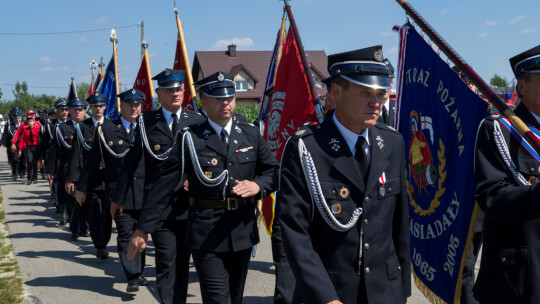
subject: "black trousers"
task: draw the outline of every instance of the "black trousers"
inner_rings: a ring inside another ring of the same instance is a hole
[[[143,273],[145,262],[145,251],[136,254],[135,258],[132,260],[127,260],[127,250],[129,246],[131,238],[134,232],[141,213],[140,210],[123,210],[123,214],[121,216],[118,211],[115,215],[114,220],[116,224],[117,232],[117,249],[124,272],[128,281],[138,278]]]
[[[39,158],[38,151],[38,147],[36,146],[28,146],[24,148],[24,153],[26,157],[27,177],[28,180],[37,180],[37,172],[38,174],[37,166],[38,156]]]
[[[275,267],[275,281],[274,304],[291,304],[293,297],[296,284],[296,280],[293,273],[287,258],[283,245],[280,226],[277,217],[273,221],[271,242],[273,262]]]
[[[236,252],[209,252],[192,249],[193,258],[200,283],[201,293],[204,304],[241,304],[242,300],[252,249],[250,248]]]
[[[186,303],[189,277],[189,261],[191,252],[186,242],[187,226],[187,220],[178,220],[174,221],[162,221],[162,225],[152,234],[152,238],[155,248],[156,276],[158,290],[162,303],[166,304],[171,303]]]
[[[65,180],[59,178],[57,191],[59,203],[59,209],[65,209],[67,213],[69,221],[69,228],[73,236],[74,235],[79,235],[79,233],[88,231],[88,225],[85,217],[82,216],[82,208],[76,201],[74,197],[66,192],[65,187]],[[62,210],[60,215],[62,219]]]
[[[60,180],[55,176],[52,187],[53,187],[53,194],[56,188],[57,210],[58,215],[59,213],[60,221],[65,221],[65,222],[69,221],[68,208],[67,208],[69,200],[74,199],[72,196],[67,194],[63,185],[61,187],[60,184]]]
[[[18,151],[12,152],[9,144],[6,149],[7,153],[8,161],[11,167],[12,171],[12,175],[16,176],[18,174],[19,168],[18,155]]]
[[[106,249],[107,245],[111,238],[112,220],[108,206],[106,203],[106,192],[103,190],[99,190],[95,191],[90,191],[87,193],[86,200],[81,209],[82,213],[79,216],[86,219],[89,225],[91,238],[95,248],[100,249]]]

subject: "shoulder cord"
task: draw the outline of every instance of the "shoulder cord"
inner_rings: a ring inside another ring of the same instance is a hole
[[[221,185],[225,180],[225,184],[223,190],[223,197],[226,197],[225,192],[228,185],[228,170],[226,169],[219,175],[215,178],[212,179],[205,176],[204,172],[203,172],[198,159],[191,135],[187,130],[182,137],[182,175],[183,177],[184,163],[184,144],[187,139],[188,151],[190,155],[195,172],[198,179],[204,186],[209,187],[215,187]]]
[[[315,204],[325,222],[334,230],[342,232],[350,230],[357,222],[363,211],[362,207],[359,207],[354,210],[351,218],[346,225],[341,224],[334,216],[331,212],[323,195],[314,162],[302,139],[299,139],[299,154],[302,167],[310,193],[312,200]]]
[[[109,146],[106,141],[100,125],[99,125],[97,129],[98,134],[103,144],[107,150],[113,157],[118,158],[123,158],[130,150],[130,148],[127,149],[127,150],[120,154],[115,153]]]
[[[63,146],[67,149],[71,149],[73,147],[67,143],[64,139],[59,127],[56,128],[56,133],[57,141],[59,144]]]
[[[91,146],[88,145],[85,140],[80,129],[80,125],[78,123],[76,126],[76,129],[79,140],[84,148],[85,150],[89,151],[91,150]]]
[[[149,145],[145,129],[143,116],[141,114],[139,117],[139,122],[141,138],[142,145],[144,146],[149,154],[156,159],[162,161],[167,159],[176,141],[176,133],[173,143],[169,149],[163,153],[159,155],[157,155],[153,153],[151,148]]]
[[[8,130],[11,135],[12,139],[13,138],[15,134],[14,133],[11,129],[11,123],[12,122],[8,121]]]
[[[495,119],[494,124],[494,129],[493,133],[495,142],[503,161],[514,177],[519,184],[524,186],[526,185],[530,185],[520,172],[517,169],[515,164],[512,160],[508,150],[507,145],[502,135],[501,130],[499,123]]]

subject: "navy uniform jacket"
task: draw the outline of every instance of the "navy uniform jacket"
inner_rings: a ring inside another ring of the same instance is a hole
[[[158,160],[149,154],[143,144],[140,132],[140,124],[137,123],[131,150],[126,156],[121,169],[113,201],[121,204],[125,201],[125,197],[129,187],[129,181],[131,181],[140,161],[144,155],[145,173],[144,188],[145,192],[143,201],[144,209],[139,220],[137,228],[150,233],[154,232],[159,226],[160,220],[179,220],[187,218],[187,206],[189,203],[189,198],[186,191],[182,189],[176,192],[170,201],[157,202],[153,201],[147,204],[148,196],[148,191],[154,186],[157,174],[165,169],[165,161]],[[141,114],[143,118],[149,146],[154,154],[159,155],[171,148],[174,140],[172,132],[167,123],[164,115],[161,109],[161,110],[145,112]],[[182,110],[179,121],[179,130],[192,124],[197,124],[204,120],[204,116],[194,112]],[[158,212],[157,207],[152,204],[163,204],[166,206]]]
[[[97,129],[94,135],[92,148],[85,159],[84,165],[80,175],[78,187],[84,192],[88,191],[88,182],[99,177],[101,170],[105,178],[105,184],[107,196],[107,204],[111,203],[115,191],[122,164],[125,158],[118,158],[112,155],[105,146],[106,145],[117,155],[122,154],[126,151],[131,148],[130,136],[122,124],[120,118],[113,120],[106,119],[101,127],[105,144],[98,134]],[[139,210],[142,208],[144,191],[144,159],[142,159],[135,171],[132,178],[128,183],[128,189],[125,197],[125,201],[117,203],[123,204],[123,209],[128,210]],[[102,170],[99,169],[102,158],[106,167]]]
[[[540,215],[540,189],[538,181],[540,180],[540,163],[536,160],[523,148],[500,122],[499,123],[510,154],[518,172],[533,185],[519,185],[503,162],[502,158],[495,144],[493,133],[496,116],[492,116],[484,120],[479,129],[476,146],[475,168],[476,180],[476,195],[478,203],[485,213],[482,256],[480,269],[474,289],[475,297],[485,303],[540,303]],[[524,104],[520,104],[515,112],[524,122],[540,129],[539,125]]]
[[[75,123],[73,120],[69,120],[64,123],[58,125],[57,127],[60,131],[63,139],[66,144],[70,146],[69,148],[63,145],[63,143],[57,137],[55,131],[45,162],[46,167],[45,172],[48,174],[57,174],[58,179],[64,182],[67,181],[68,167],[74,151],[71,148],[73,144],[77,144],[76,139],[77,136],[76,131]]]
[[[325,303],[337,299],[346,304],[358,303],[361,280],[359,264],[360,245],[363,249],[362,269],[364,273],[367,298],[370,304],[404,303],[411,292],[410,279],[410,263],[408,217],[408,203],[404,179],[404,143],[401,135],[383,124],[377,123],[375,127],[369,129],[371,156],[370,167],[366,184],[362,179],[358,166],[346,142],[332,120],[332,115],[328,115],[322,124],[305,125],[291,137],[287,144],[282,157],[280,180],[280,190],[277,201],[277,211],[287,256],[297,280],[295,298],[297,302],[314,303]],[[335,231],[325,221],[312,201],[299,158],[298,143],[301,137],[313,159],[325,200],[331,210],[339,204],[340,208],[334,208],[336,219],[343,224],[348,223],[354,209],[362,207],[363,213],[356,225],[346,232]],[[381,184],[378,180],[384,171],[387,183]],[[363,226],[363,244],[360,244],[360,235]]]
[[[39,142],[42,157],[45,161],[47,158],[51,145],[55,142],[52,141],[55,140],[56,129],[59,124],[58,119],[59,118],[55,118],[42,125],[43,131],[42,135],[41,133],[40,144]]]
[[[81,122],[79,125],[81,131],[82,139],[77,134],[75,143],[72,147],[72,157],[68,166],[68,171],[67,180],[73,182],[78,183],[85,159],[87,158],[90,151],[85,148],[80,140],[84,140],[87,146],[92,147],[93,145],[95,132],[97,128],[94,124],[92,118],[88,118]],[[99,163],[98,166],[98,174],[94,175],[92,179],[86,181],[86,190],[105,190],[104,183],[104,173],[99,168]],[[110,119],[104,118],[104,123]]]
[[[17,128],[15,121],[14,123],[11,119],[7,121],[5,126],[4,127],[3,134],[0,140],[0,146],[4,145],[5,144],[6,144],[9,150],[11,146],[13,138],[17,131],[18,127]]]
[[[207,187],[200,182],[194,171],[193,161],[189,154],[186,144],[184,155],[185,172],[189,183],[189,196],[194,199],[215,200],[224,200],[223,193],[227,198],[236,196],[231,192],[236,181],[249,180],[255,182],[260,188],[260,193],[254,197],[254,201],[277,190],[278,174],[278,163],[260,133],[258,128],[248,122],[240,121],[233,116],[233,120],[229,142],[228,152],[220,139],[208,121],[184,131],[191,134],[202,171],[207,173],[212,179],[228,168],[228,187],[223,183],[215,187]],[[257,223],[255,212],[256,204],[243,206],[235,210],[201,208],[189,206],[188,235],[188,245],[192,248],[203,251],[224,252],[236,252],[250,248],[259,242]],[[177,142],[167,162],[167,170],[162,173],[148,197],[149,201],[167,200],[167,194],[172,192],[174,187],[182,186],[181,167],[181,141],[182,135],[179,131]]]

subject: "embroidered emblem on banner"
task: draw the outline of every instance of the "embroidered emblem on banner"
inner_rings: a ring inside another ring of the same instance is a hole
[[[435,136],[432,124],[428,124],[423,122],[431,121],[431,117],[421,116],[413,109],[410,114],[409,126],[411,130],[410,146],[408,156],[410,172],[406,172],[406,185],[410,203],[414,208],[414,213],[424,216],[433,214],[440,205],[440,199],[445,192],[444,183],[446,179],[446,171],[445,146],[441,138],[439,141],[439,149],[437,153],[438,166],[434,161],[431,151]],[[430,141],[426,139],[424,132],[428,133]],[[432,197],[431,201],[428,200]]]

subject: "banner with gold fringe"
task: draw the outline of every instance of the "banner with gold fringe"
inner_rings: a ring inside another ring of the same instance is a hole
[[[418,33],[412,24],[406,23],[400,30],[400,40],[398,70],[398,89],[396,111],[396,126],[405,139],[405,152],[408,163],[406,167],[406,187],[410,205],[410,216],[409,223],[411,246],[411,265],[415,283],[428,299],[433,303],[460,303],[462,269],[468,256],[478,211],[474,196],[475,185],[474,178],[474,154],[476,131],[481,121],[487,114],[487,103],[471,90],[459,76]]]

